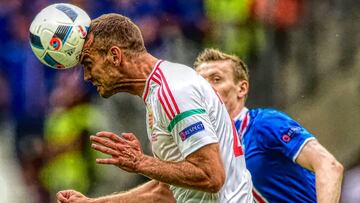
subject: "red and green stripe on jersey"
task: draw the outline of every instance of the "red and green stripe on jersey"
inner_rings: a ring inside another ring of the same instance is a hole
[[[163,108],[169,120],[172,120],[176,115],[180,114],[180,110],[171,91],[167,81],[161,69],[159,68],[161,63],[164,61],[160,60],[157,64],[155,68],[149,77],[148,82],[147,80],[146,88],[144,96],[144,100],[145,102],[148,94],[150,81],[151,82],[152,81],[158,84],[160,87],[157,92],[157,96],[161,105]]]
[[[152,71],[146,84],[146,87],[143,99],[146,102],[147,97],[149,93],[150,83],[153,82],[160,86],[156,93],[159,101],[161,105],[164,110],[167,117],[170,121],[170,125],[166,128],[171,132],[177,123],[186,118],[193,115],[198,114],[202,114],[206,113],[205,109],[192,109],[187,111],[181,112],[170,89],[169,85],[161,69],[160,70],[160,65],[164,60],[159,60],[155,66],[154,70]]]

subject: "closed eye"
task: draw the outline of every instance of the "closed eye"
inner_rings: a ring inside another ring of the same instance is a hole
[[[92,65],[92,62],[88,60],[86,60],[82,62],[82,65],[85,67],[83,68],[91,69]]]
[[[223,78],[216,76],[214,77],[212,77],[211,80],[212,83],[216,84],[222,81],[220,80]]]

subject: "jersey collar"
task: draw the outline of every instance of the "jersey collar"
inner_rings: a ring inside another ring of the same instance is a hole
[[[240,112],[234,119],[236,130],[237,130],[240,137],[242,137],[245,131],[246,130],[249,123],[249,119],[248,108],[244,107]]]
[[[142,97],[144,102],[146,103],[146,101],[149,91],[149,89],[152,77],[153,77],[153,75],[159,67],[160,65],[163,61],[164,60],[158,60],[155,64],[153,68],[146,81],[143,94]]]

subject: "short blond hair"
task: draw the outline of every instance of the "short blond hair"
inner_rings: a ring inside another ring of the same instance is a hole
[[[132,54],[142,53],[146,51],[143,38],[140,30],[138,26],[133,23],[129,18],[119,14],[111,13],[109,14],[105,14],[93,20],[92,21],[90,26],[89,35],[93,33],[94,39],[94,48],[98,51],[103,53],[107,53],[110,48],[115,45],[121,48],[125,53]]]
[[[232,55],[224,53],[216,49],[212,48],[207,48],[199,54],[194,63],[194,67],[195,69],[203,63],[219,61],[231,61],[233,65],[232,68],[233,68],[234,78],[234,82],[239,82],[237,81],[244,80],[249,81],[249,71],[246,64],[238,57],[236,55]]]

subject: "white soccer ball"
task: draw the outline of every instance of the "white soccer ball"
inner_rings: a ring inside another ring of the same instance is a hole
[[[56,69],[61,69],[70,68],[78,64],[80,56],[91,20],[87,13],[79,7],[70,4],[60,3],[58,4],[53,4],[40,11],[32,22],[29,30],[30,32],[30,44],[34,53],[40,61],[46,65]]]

